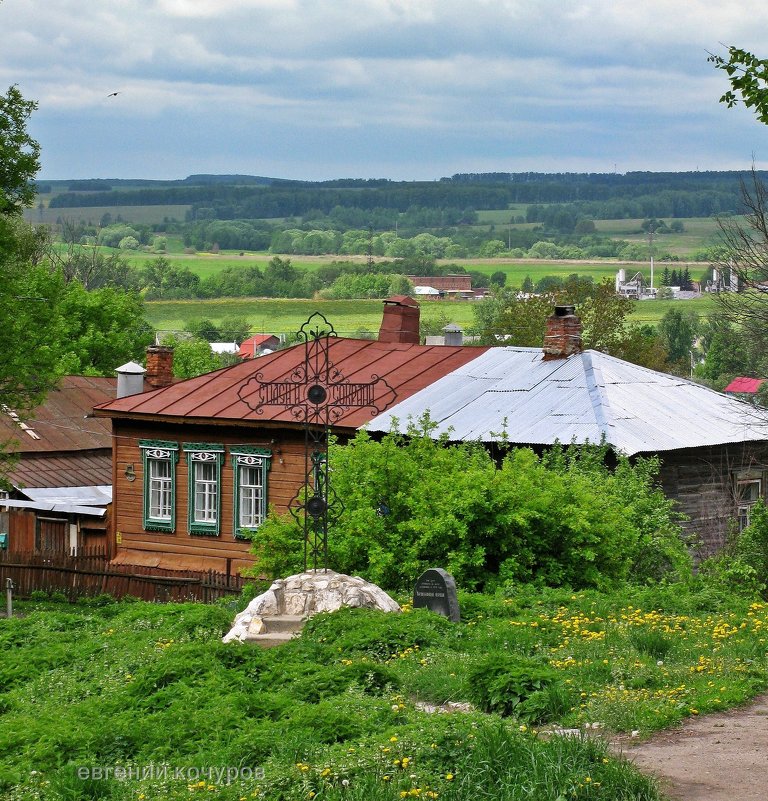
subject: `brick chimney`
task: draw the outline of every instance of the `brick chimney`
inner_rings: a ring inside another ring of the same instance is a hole
[[[574,313],[574,306],[556,306],[552,315],[547,318],[543,350],[544,354],[543,361],[566,358],[569,356],[582,351],[582,341],[581,337],[582,327],[581,321]]]
[[[148,389],[157,389],[170,385],[173,380],[172,368],[173,366],[173,348],[168,346],[162,346],[156,345],[147,347],[146,352],[146,372],[144,378],[145,384],[148,385]]]
[[[419,344],[419,329],[420,311],[418,303],[412,297],[399,295],[388,298],[383,301],[384,305],[383,316],[378,338],[380,342],[415,344]]]

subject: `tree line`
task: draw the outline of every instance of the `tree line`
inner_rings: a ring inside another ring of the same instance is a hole
[[[381,209],[403,213],[413,207],[445,211],[452,209],[503,209],[512,204],[578,204],[581,214],[592,218],[613,219],[653,216],[662,217],[707,216],[724,212],[738,213],[740,207],[739,184],[746,173],[732,171],[693,173],[629,173],[625,175],[571,175],[512,174],[505,180],[463,180],[458,177],[431,182],[301,182],[275,181],[270,184],[212,183],[182,185],[178,182],[157,182],[128,189],[117,188],[112,191],[65,192],[51,199],[50,208],[105,206],[190,204],[189,219],[256,219],[303,216],[315,211],[328,215],[336,207],[371,211]]]

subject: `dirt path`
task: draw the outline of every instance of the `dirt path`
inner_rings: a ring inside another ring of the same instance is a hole
[[[644,772],[653,774],[660,778],[663,790],[675,801],[766,801],[768,797],[768,694],[758,697],[748,706],[724,712],[689,719],[679,728],[662,732],[639,744],[624,741],[617,744],[617,748]]]

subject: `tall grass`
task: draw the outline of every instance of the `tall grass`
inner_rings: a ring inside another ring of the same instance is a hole
[[[651,731],[697,714],[738,704],[767,685],[766,638],[768,607],[679,588],[655,596],[662,606],[639,606],[640,594],[627,591],[614,596],[518,588],[505,597],[460,595],[465,618],[458,625],[422,610],[394,616],[354,609],[312,618],[300,638],[273,650],[220,643],[233,612],[222,605],[161,605],[142,603],[19,603],[23,617],[0,621],[0,796],[11,801],[57,801],[82,798],[141,801],[342,798],[385,800],[413,797],[451,799],[659,799],[654,783],[609,754],[603,741],[552,734],[555,724],[577,728],[596,721],[611,729]],[[443,714],[424,712],[421,701],[467,700],[473,682],[482,681],[489,654],[503,655],[500,666],[512,665],[516,684],[525,685],[524,666],[530,665],[563,689],[558,702],[537,707],[539,732],[510,706],[503,717],[473,711]]]

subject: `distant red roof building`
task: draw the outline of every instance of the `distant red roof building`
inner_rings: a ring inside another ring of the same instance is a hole
[[[280,342],[277,336],[269,334],[257,334],[248,338],[241,343],[238,354],[242,358],[253,358],[258,356],[266,350],[273,351],[279,346]]]
[[[756,394],[766,379],[762,379],[746,377],[736,377],[729,385],[725,387],[724,392],[730,394]]]
[[[416,286],[428,286],[441,291],[448,292],[471,292],[471,276],[466,274],[450,274],[441,276],[419,276],[411,275],[405,276]]]

